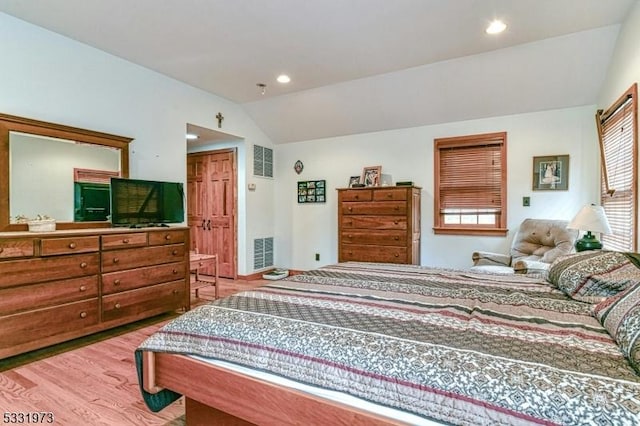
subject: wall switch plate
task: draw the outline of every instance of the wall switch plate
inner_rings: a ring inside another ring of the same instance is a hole
[[[522,205],[526,207],[529,207],[530,205],[530,197],[526,196],[524,196],[522,200]]]

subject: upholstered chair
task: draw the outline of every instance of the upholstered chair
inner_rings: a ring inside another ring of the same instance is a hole
[[[509,254],[503,254],[479,251],[472,253],[473,265],[470,270],[498,273],[505,273],[534,274],[545,275],[551,263],[560,256],[574,251],[574,245],[580,231],[567,229],[568,221],[562,220],[532,219],[524,219],[513,240]]]

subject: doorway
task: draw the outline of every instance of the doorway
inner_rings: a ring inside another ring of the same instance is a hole
[[[237,279],[237,149],[233,147],[216,149],[215,142],[224,138],[237,141],[242,139],[235,136],[207,129],[199,128],[198,149],[205,149],[197,152],[187,152],[187,220],[190,231],[190,249],[202,254],[218,254],[218,276],[227,278]],[[201,273],[214,274],[213,270],[202,269]],[[193,132],[195,126],[188,125],[188,132]],[[194,143],[189,143],[188,149],[194,148]]]

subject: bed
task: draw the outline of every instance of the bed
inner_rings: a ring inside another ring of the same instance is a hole
[[[633,274],[637,266],[625,256],[596,269],[594,256],[584,255],[549,270],[556,284],[543,277],[479,273],[406,265],[376,264],[351,262],[327,266],[199,306],[173,320],[140,344],[135,354],[143,400],[155,412],[185,395],[187,424],[455,424],[465,425],[562,424],[640,424],[640,379],[636,357],[618,343],[605,326],[620,325],[621,317],[612,310],[623,304],[629,313],[629,297],[640,295],[640,281]],[[637,335],[624,334],[624,343],[638,349]],[[575,264],[585,271],[577,278]]]

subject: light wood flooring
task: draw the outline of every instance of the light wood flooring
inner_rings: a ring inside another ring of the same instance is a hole
[[[148,324],[114,337],[31,362],[0,373],[0,410],[3,414],[13,412],[18,413],[51,412],[55,417],[55,425],[115,425],[119,426],[162,425],[183,425],[184,406],[182,399],[158,413],[149,412],[140,395],[133,355],[135,349],[143,340],[169,320],[165,319],[155,324]],[[268,283],[264,280],[248,281],[236,281],[220,279],[220,297]],[[192,306],[205,303],[205,299],[213,298],[213,287],[206,287],[199,290],[200,298],[196,300],[192,290]]]

